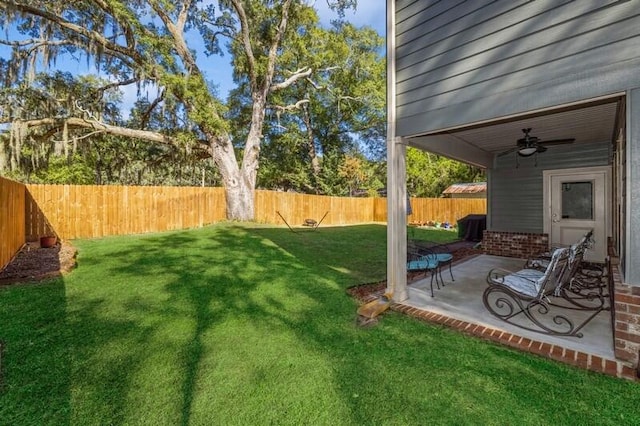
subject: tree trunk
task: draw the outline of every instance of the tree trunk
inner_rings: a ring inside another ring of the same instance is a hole
[[[223,178],[226,197],[227,219],[231,220],[250,221],[255,220],[254,199],[260,148],[264,118],[265,104],[266,95],[262,93],[253,96],[252,119],[245,146],[241,169],[238,165],[232,145],[228,139],[223,143],[218,142],[214,147],[214,158]]]
[[[254,188],[246,185],[246,180],[239,176],[237,180],[239,184],[234,186],[225,185],[226,205],[226,214],[228,220],[248,221],[252,221],[255,219],[254,200]]]
[[[318,178],[320,174],[321,170],[320,162],[315,148],[313,128],[312,129],[311,119],[308,108],[305,104],[303,107],[303,119],[305,124],[307,136],[307,147],[309,156],[311,160],[312,171],[313,177],[313,183],[316,194],[318,191]]]
[[[209,133],[208,138],[211,143],[211,148],[214,161],[221,175],[226,198],[226,216],[228,220],[251,221],[255,219],[254,202],[255,176],[248,175],[239,167],[231,141],[226,135],[223,140]]]

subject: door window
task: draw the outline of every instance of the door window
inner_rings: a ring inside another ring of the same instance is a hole
[[[562,219],[575,219],[594,220],[593,191],[593,181],[576,181],[574,182],[563,182],[561,194],[562,200]]]

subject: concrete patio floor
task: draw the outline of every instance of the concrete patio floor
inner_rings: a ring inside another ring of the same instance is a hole
[[[429,278],[411,282],[408,287],[409,299],[399,304],[427,313],[433,313],[445,317],[503,332],[507,335],[520,336],[533,341],[546,343],[562,349],[565,353],[570,350],[607,360],[615,360],[610,311],[602,311],[582,329],[583,337],[550,336],[542,333],[533,332],[507,323],[493,316],[485,307],[482,300],[483,292],[487,286],[486,277],[491,268],[501,268],[513,271],[520,270],[526,260],[486,255],[480,255],[453,265],[454,282],[452,282],[447,269],[443,271],[445,286],[438,289],[434,288],[434,297],[430,297]],[[564,310],[570,319],[584,317],[584,313]]]

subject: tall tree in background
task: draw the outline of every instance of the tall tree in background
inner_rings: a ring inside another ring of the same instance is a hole
[[[83,129],[87,132],[96,132],[169,144],[183,144],[187,140],[197,149],[205,148],[213,158],[225,188],[228,219],[249,220],[254,218],[254,194],[266,112],[273,95],[313,75],[316,70],[307,63],[291,69],[281,65],[280,58],[297,34],[305,32],[314,10],[303,0],[219,0],[216,7],[208,2],[193,0],[168,1],[160,0],[30,0],[26,1],[0,0],[0,10],[5,28],[15,28],[24,37],[3,41],[14,49],[11,61],[2,65],[5,71],[5,87],[13,85],[22,77],[32,82],[36,61],[50,62],[62,55],[84,55],[109,78],[110,82],[75,99],[58,114],[33,117],[24,109],[2,111],[3,119],[19,129],[18,142],[34,129],[44,132],[59,132]],[[158,87],[159,98],[148,103],[151,109],[163,102],[171,102],[176,114],[184,116],[191,122],[182,129],[165,128],[160,131],[125,126],[120,122],[110,121],[106,115],[94,113],[86,106],[110,88],[133,85]],[[189,44],[200,44],[207,54],[218,54],[225,39],[230,42],[236,80],[246,82],[251,106],[244,141],[232,140],[230,122],[225,117],[225,109],[205,77],[206,73]],[[338,0],[330,3],[339,10],[355,5],[355,0]]]
[[[414,148],[409,147],[407,150],[407,189],[410,195],[414,197],[440,197],[445,189],[452,184],[456,183],[484,181],[486,178],[482,170],[473,166],[443,157]]]
[[[338,176],[338,168],[350,155],[360,151],[370,160],[379,161],[384,157],[386,96],[385,63],[383,55],[384,39],[369,27],[359,29],[348,23],[336,22],[329,28],[319,28],[316,15],[309,15],[305,31],[299,31],[292,37],[287,50],[282,52],[279,64],[288,69],[298,69],[306,65],[316,70],[315,73],[271,97],[267,110],[262,155],[267,161],[262,163],[257,182],[263,187],[319,194],[349,195],[333,178]],[[231,96],[231,116],[237,125],[238,139],[243,139],[250,118],[248,82],[243,81]]]

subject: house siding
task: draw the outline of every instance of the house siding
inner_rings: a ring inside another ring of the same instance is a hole
[[[571,149],[571,145],[553,147],[548,149],[553,151],[555,155],[542,155],[516,159],[520,165],[515,169],[516,154],[509,155],[497,158],[496,167],[490,171],[490,189],[488,200],[489,207],[492,212],[488,228],[495,231],[506,231],[530,233],[543,233],[543,170],[598,166],[607,166],[610,162],[611,148],[608,142],[581,145],[579,150]]]
[[[628,221],[627,232],[626,236],[629,250],[625,252],[624,272],[627,283],[635,283],[640,286],[640,89],[630,91],[627,109],[627,129],[628,133],[627,152],[627,175],[625,180],[627,197],[625,206],[627,210],[625,215]]]
[[[640,5],[637,0],[624,1],[583,0],[579,2],[554,0],[518,1],[420,1],[398,0],[396,4],[396,91],[397,135],[409,136],[454,126],[615,93],[640,85],[640,48]]]

